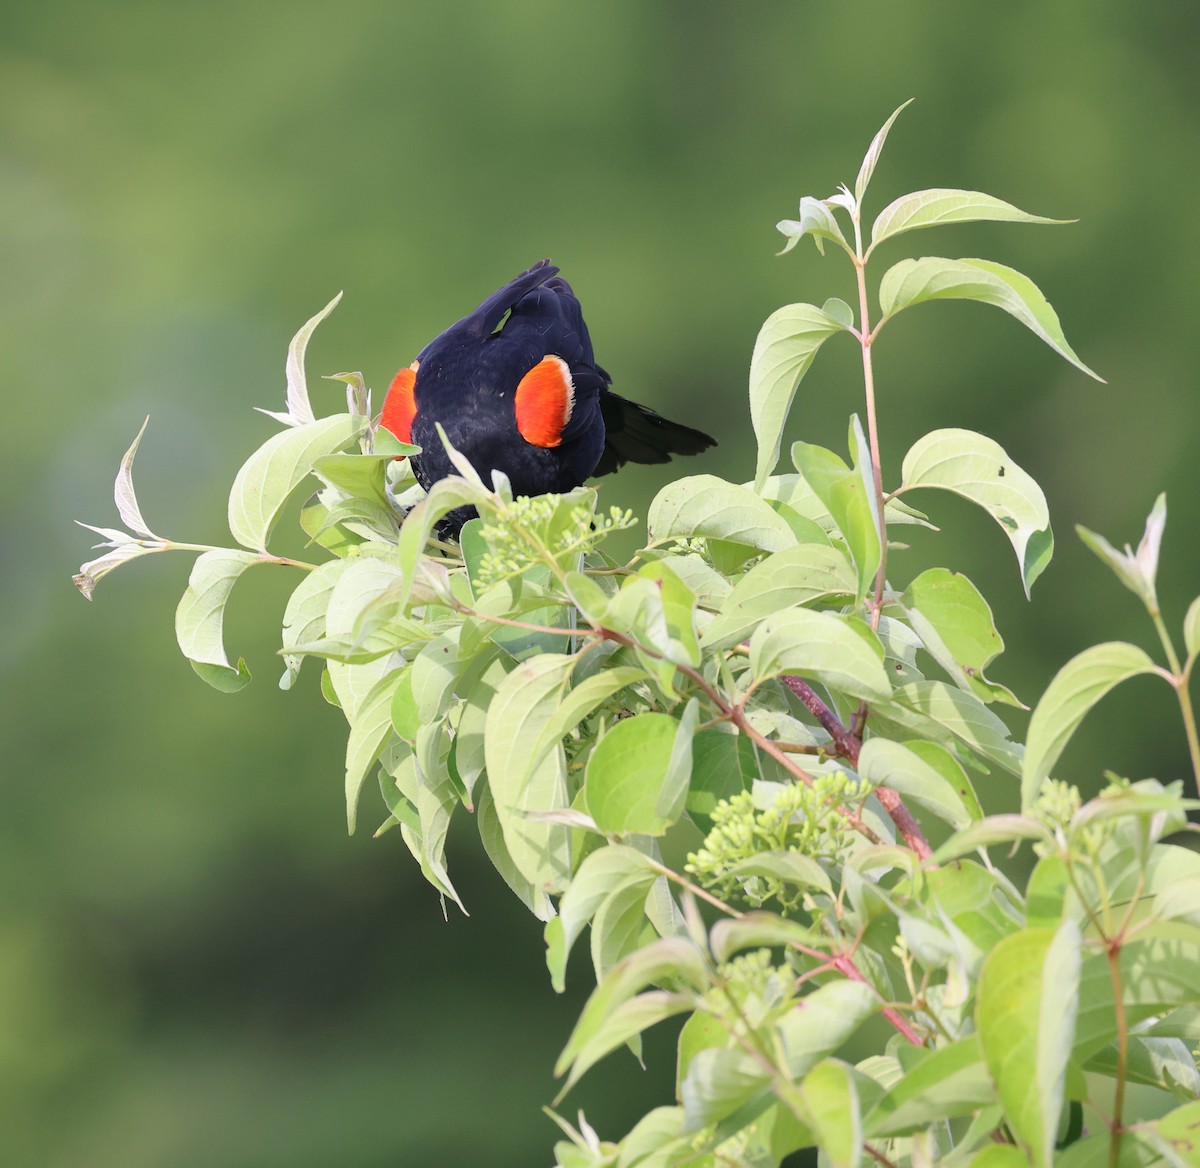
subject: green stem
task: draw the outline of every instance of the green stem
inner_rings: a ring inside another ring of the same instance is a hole
[[[1156,602],[1147,602],[1147,609],[1163,646],[1172,675],[1172,685],[1176,692],[1179,703],[1188,745],[1194,780],[1200,791],[1200,737],[1197,732],[1197,725],[1189,691],[1190,670],[1182,667],[1171,638]]]
[[[1118,1048],[1108,1162],[1109,1168],[1118,1168],[1123,1125],[1123,1114],[1128,1051],[1128,1034],[1119,961],[1120,953],[1119,945],[1110,944],[1106,950],[1114,991],[1115,1018],[1117,1027]]]

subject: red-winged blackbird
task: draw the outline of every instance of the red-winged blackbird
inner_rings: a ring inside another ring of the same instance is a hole
[[[611,392],[611,377],[597,364],[577,297],[549,260],[543,260],[505,285],[427,345],[412,364],[394,377],[383,406],[381,424],[401,441],[419,444],[423,452],[413,459],[416,478],[425,489],[454,470],[435,428],[440,422],[448,438],[489,484],[493,468],[506,473],[515,494],[563,493],[581,485],[589,476],[609,473],[627,462],[662,463],[675,454],[696,454],[717,443],[705,433],[667,420],[654,411]],[[475,509],[461,508],[447,516],[438,529],[444,537],[455,537]]]

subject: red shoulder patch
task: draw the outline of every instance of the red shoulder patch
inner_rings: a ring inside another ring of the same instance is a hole
[[[562,431],[570,420],[574,405],[574,386],[567,363],[560,357],[552,355],[546,357],[524,375],[517,387],[515,397],[515,409],[517,428],[522,437],[532,445],[549,448],[558,446],[562,440]]]
[[[392,381],[385,399],[380,420],[380,424],[402,442],[411,443],[412,425],[417,413],[414,390],[419,363],[415,360],[410,366],[399,371]]]

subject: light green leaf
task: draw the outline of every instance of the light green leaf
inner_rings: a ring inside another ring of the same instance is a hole
[[[1187,1168],[1200,1168],[1200,1101],[1193,1101],[1178,1108],[1146,1125],[1141,1136],[1162,1153],[1172,1165],[1181,1165]]]
[[[739,1050],[733,1049],[708,1048],[697,1052],[691,1060],[679,1091],[685,1114],[685,1132],[695,1132],[719,1122],[749,1102],[769,1085],[770,1077],[759,1062]]]
[[[1028,1168],[1029,1161],[1021,1151],[1010,1144],[997,1144],[993,1143],[984,1147],[971,1158],[968,1168]],[[1108,1136],[1104,1136],[1104,1142],[1107,1147]]]
[[[584,1051],[593,1050],[603,1041],[605,1023],[617,1008],[649,985],[669,981],[683,984],[701,993],[708,987],[709,975],[701,955],[692,943],[681,938],[665,938],[644,947],[614,967],[596,987],[581,1013],[575,1028],[556,1065],[555,1074],[560,1076]],[[615,1045],[625,1041],[623,1037]]]
[[[800,608],[786,610],[762,621],[750,641],[751,667],[755,677],[761,681],[787,672],[818,680],[850,695],[872,701],[881,701],[891,696],[891,686],[883,665],[883,649],[868,626],[858,619]]]
[[[291,688],[297,678],[303,657],[294,651],[298,646],[316,641],[324,637],[326,629],[326,615],[335,585],[352,560],[338,559],[322,564],[306,575],[289,598],[282,621],[282,647],[285,671],[280,680],[280,688],[286,690]]]
[[[909,99],[894,111],[874,137],[866,153],[855,183],[855,199],[861,204],[890,130],[897,117],[914,99]]]
[[[797,542],[786,521],[751,490],[722,480],[712,475],[697,475],[679,479],[662,489],[651,504],[647,521],[650,540],[660,540],[670,537],[719,539],[765,551],[781,551]]]
[[[901,1136],[921,1130],[933,1124],[970,1114],[994,1101],[996,1090],[984,1062],[978,1041],[973,1036],[925,1054],[915,1064],[909,1065],[902,1077],[875,1105],[863,1121],[868,1138]]]
[[[886,321],[904,309],[925,301],[940,299],[966,299],[994,305],[1006,311],[1077,368],[1100,382],[1104,380],[1080,360],[1065,338],[1056,314],[1032,280],[1016,270],[994,262],[980,259],[953,260],[937,257],[902,260],[886,272],[880,283],[879,300]]]
[[[376,454],[371,455],[338,453],[322,456],[314,461],[314,471],[324,481],[358,499],[375,501],[390,508],[386,490],[386,469],[393,456]]]
[[[959,829],[983,817],[981,809],[965,773],[949,753],[934,743],[905,744],[881,737],[872,737],[864,743],[859,758],[858,771],[861,777],[874,786],[888,787]],[[917,753],[918,746],[935,751],[938,765]]]
[[[1190,605],[1185,616],[1183,632],[1189,665],[1200,653],[1200,597],[1197,597]]]
[[[1023,930],[1001,940],[986,959],[978,984],[975,1018],[985,1062],[998,1087],[1007,1122],[1038,1168],[1048,1168],[1053,1160],[1055,1138],[1064,1097],[1066,1072],[1075,1032],[1080,996],[1081,939],[1077,923],[1067,918],[1056,931],[1044,928]]]
[[[725,963],[737,952],[750,948],[802,945],[811,946],[814,941],[813,931],[797,922],[767,912],[750,912],[737,919],[722,919],[714,925],[711,932],[710,943],[714,959],[719,963]]]
[[[614,889],[603,901],[596,911],[591,923],[591,954],[597,982],[619,962],[636,951],[643,940],[653,936],[653,931],[648,921],[646,908],[647,888],[638,883],[630,883]]]
[[[587,764],[585,786],[587,807],[600,830],[607,833],[661,835],[682,813],[691,771],[691,739],[698,716],[698,708],[694,701],[689,704],[683,718],[678,721],[667,714],[647,713],[621,720],[606,733],[593,750]]]
[[[855,571],[844,551],[829,544],[803,543],[770,556],[753,567],[738,582],[722,605],[720,614],[705,627],[700,641],[706,649],[723,648],[745,639],[762,619],[784,609],[808,604],[827,597],[847,597],[855,595],[857,588]]]
[[[864,1022],[879,1010],[881,1003],[876,991],[863,982],[839,978],[804,996],[801,1007],[791,1009],[779,1021],[777,1026],[783,1045],[789,1071],[794,1078],[802,1077],[823,1058],[839,1049]]]
[[[822,1153],[822,1158],[835,1168],[857,1168],[862,1161],[863,1133],[859,1099],[851,1069],[838,1060],[826,1059],[815,1066],[798,1087],[784,1094],[783,1099],[796,1113],[798,1118],[815,1136]]]
[[[982,506],[1002,526],[1016,550],[1027,597],[1034,581],[1048,563],[1054,549],[1048,509],[1041,487],[993,440],[968,430],[944,429],[931,432],[917,441],[905,457],[902,470],[904,488],[929,487],[947,489]]]
[[[295,334],[289,346],[285,367],[286,385],[286,412],[282,414],[264,410],[260,411],[290,426],[301,426],[315,421],[308,393],[304,365],[307,345],[315,329],[332,311],[338,304],[342,296],[340,291],[320,312],[308,320],[304,326]]]
[[[1026,810],[1031,807],[1070,738],[1089,710],[1117,684],[1137,675],[1157,672],[1158,668],[1144,650],[1129,643],[1110,642],[1087,649],[1068,662],[1052,680],[1035,708],[1031,719],[1022,771],[1022,807]]]
[[[872,227],[870,252],[883,240],[911,230],[955,223],[979,221],[1000,221],[1041,224],[1065,224],[1073,221],[1031,215],[1005,201],[982,192],[942,188],[934,188],[907,194],[893,201],[878,215]]]
[[[933,568],[921,573],[910,584],[901,598],[912,628],[920,637],[925,648],[960,687],[973,693],[985,702],[998,701],[1025,708],[1005,687],[988,681],[983,671],[1005,646],[995,627],[990,607],[971,581],[965,576],[943,568]]]
[[[791,851],[772,850],[758,852],[735,863],[726,870],[730,876],[763,877],[823,892],[832,895],[832,886],[829,876],[816,860],[799,852]]]
[[[391,713],[393,696],[402,676],[402,671],[393,671],[380,678],[366,695],[351,722],[347,745],[345,786],[348,832],[353,835],[356,826],[357,806],[363,783],[371,766],[378,758],[393,731]]]
[[[144,546],[131,541],[114,544],[95,545],[96,547],[107,546],[111,549],[100,556],[81,565],[79,572],[72,577],[73,582],[86,599],[91,600],[95,589],[100,580],[116,568],[131,560],[145,555],[170,549],[170,545]],[[90,528],[90,525],[80,524],[102,534],[109,534],[109,529]],[[124,536],[124,533],[111,530],[112,536]]]
[[[365,418],[344,414],[325,418],[286,430],[273,436],[255,451],[237,473],[229,496],[228,513],[230,531],[241,546],[265,551],[267,539],[280,510],[291,493],[311,472],[317,459],[341,450],[366,430],[368,423]]]
[[[756,488],[761,488],[778,461],[782,434],[798,387],[824,341],[846,325],[813,305],[801,303],[780,308],[769,316],[759,332],[752,355],[750,373],[750,400],[751,418],[758,446],[758,455],[755,479]],[[825,213],[832,224],[833,218],[826,208]]]
[[[529,817],[530,812],[564,809],[569,805],[563,750],[557,742],[548,749],[533,750],[556,712],[561,692],[575,663],[573,656],[544,653],[519,664],[500,683],[486,715],[484,738],[486,769],[507,847],[517,868],[539,891],[558,892],[565,886],[570,870],[570,831],[566,826]]]
[[[218,549],[201,554],[194,564],[187,588],[176,610],[175,627],[180,650],[192,663],[213,667],[203,671],[197,670],[201,677],[218,688],[233,692],[241,688],[250,677],[243,660],[233,667],[227,658],[223,643],[223,624],[225,605],[236,581],[246,569],[263,560],[252,553],[230,549]]]
[[[759,773],[758,763],[753,744],[745,734],[725,732],[722,728],[713,727],[699,732],[692,741],[693,754],[692,773],[685,805],[688,814],[702,832],[707,833],[712,827],[711,814],[718,802],[750,788],[752,781]]]
[[[776,226],[788,241],[777,255],[787,254],[805,235],[811,235],[819,253],[824,254],[823,240],[828,240],[838,243],[848,254],[852,252],[827,202],[805,195],[800,199],[798,220],[781,220]]]
[[[644,671],[634,666],[615,666],[600,671],[575,686],[567,693],[542,732],[541,746],[545,748],[561,740],[605,701],[621,690],[646,677]]]
[[[922,680],[909,682],[895,689],[891,701],[877,705],[874,714],[894,722],[915,734],[949,746],[956,742],[1014,774],[1020,773],[1021,749],[1010,740],[1008,727],[974,695],[939,681]]]
[[[147,416],[131,445],[121,459],[114,485],[114,498],[116,506],[122,520],[130,531],[148,539],[157,540],[161,539],[150,530],[141,513],[134,489],[132,478],[132,466],[138,447],[148,425],[149,417]]]
[[[1030,816],[1007,814],[987,817],[959,831],[939,847],[935,853],[934,860],[938,863],[946,863],[976,850],[997,844],[1011,844],[1024,839],[1047,841],[1051,840],[1051,833],[1044,823]]]
[[[586,857],[571,881],[559,905],[561,945],[557,952],[548,954],[547,959],[555,990],[562,993],[566,961],[580,933],[606,899],[619,889],[631,885],[641,887],[643,902],[658,874],[645,854],[628,846],[616,844],[599,848]]]
[[[1117,576],[1126,587],[1152,608],[1157,608],[1156,577],[1160,546],[1166,519],[1166,495],[1160,494],[1147,520],[1144,534],[1136,553],[1126,544],[1124,552],[1118,551],[1102,536],[1081,525],[1075,525],[1080,538]]]
[[[521,874],[508,851],[490,790],[486,785],[480,791],[476,809],[479,831],[487,855],[493,866],[512,890],[537,919],[547,923],[547,927],[558,922],[552,901]]]
[[[639,569],[638,575],[652,582],[656,587],[660,600],[665,635],[661,640],[651,640],[652,647],[663,653],[672,664],[696,667],[700,665],[700,652],[696,629],[696,595],[663,561],[651,561]]]
[[[857,597],[860,602],[873,585],[880,558],[880,536],[874,515],[873,492],[867,489],[864,478],[828,449],[798,441],[792,448],[792,458],[796,467],[831,514],[842,537],[846,542],[856,568],[858,583]]]

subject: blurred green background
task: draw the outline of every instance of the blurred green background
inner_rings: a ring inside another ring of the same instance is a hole
[[[976,305],[935,304],[890,327],[877,351],[886,478],[918,435],[944,424],[994,435],[1047,489],[1060,551],[1027,605],[1008,543],[990,520],[947,496],[927,503],[950,531],[894,558],[894,581],[942,561],[982,582],[1011,648],[993,673],[1029,699],[1073,652],[1107,637],[1153,643],[1135,602],[1072,535],[1076,521],[1135,543],[1157,491],[1170,492],[1160,596],[1176,627],[1198,581],[1195,274],[1200,268],[1200,97],[1194,5],[1093,1],[867,4],[660,2],[316,3],[7,2],[0,6],[0,350],[4,377],[0,868],[0,1162],[20,1167],[549,1165],[551,1066],[589,981],[585,964],[564,1000],[549,991],[537,926],[487,869],[469,829],[451,837],[451,868],[473,916],[446,920],[398,839],[343,836],[342,716],[319,698],[314,671],[289,695],[274,687],[283,573],[250,574],[235,596],[226,639],[257,675],[237,698],[208,690],[175,651],[171,617],[190,565],[183,555],[145,560],[103,583],[90,607],[69,583],[90,542],[69,520],[115,523],[110,486],[118,458],[148,412],[137,483],[149,524],[176,539],[222,542],[225,492],[238,464],[273,428],[252,406],[280,408],[287,339],[340,288],[347,295],[310,347],[310,375],[362,368],[377,393],[430,337],[535,258],[551,254],[582,296],[599,356],[623,392],[718,435],[721,449],[680,469],[747,479],[754,461],[745,397],[748,358],[760,321],[780,303],[849,293],[849,271],[806,245],[780,260],[774,222],[853,175],[870,136],[895,105],[912,96],[875,178],[869,215],[902,191],[935,184],[984,189],[1037,213],[1081,219],[1065,229],[979,225],[904,238],[888,254],[986,255],[1026,270],[1054,302],[1076,350],[1110,382],[1093,384],[1003,315]],[[1149,679],[1108,700],[1063,767],[1089,786],[1107,765],[1132,776],[1181,777],[1186,753],[1168,692]],[[651,1043],[645,1076],[614,1055],[566,1101],[612,1138],[669,1092],[669,1035]],[[860,408],[854,346],[839,341],[822,353],[799,398],[791,435],[843,448],[848,413]],[[642,510],[669,470],[633,467],[605,484],[602,499]],[[342,390],[330,384],[313,395],[332,410]]]

